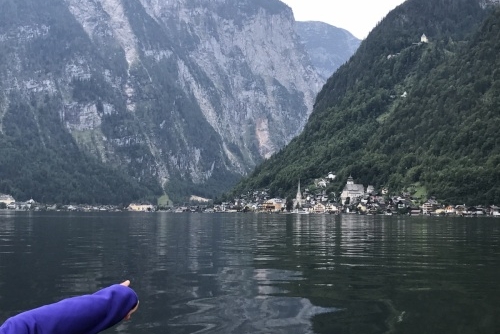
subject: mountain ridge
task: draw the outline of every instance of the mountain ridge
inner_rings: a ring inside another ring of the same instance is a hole
[[[98,0],[94,1],[48,0],[43,3],[35,0],[5,0],[0,9],[0,128],[0,192],[11,193],[22,200],[32,196],[48,201],[77,202],[108,201],[116,203],[168,194],[173,200],[181,201],[193,195],[210,197],[233,185],[256,165],[282,147],[299,133],[312,109],[315,97],[324,82],[313,67],[296,34],[291,9],[279,1],[222,0],[212,1]],[[124,195],[119,199],[109,195],[116,188]],[[116,178],[125,186],[118,188],[108,181]],[[22,143],[27,137],[32,145],[28,151]],[[20,157],[16,150],[24,151],[28,156]],[[93,190],[92,182],[104,186]],[[57,170],[57,174],[42,172],[38,170],[52,171]],[[62,181],[50,181],[59,175]],[[57,191],[50,182],[59,184]],[[95,170],[94,175],[87,175],[89,170]]]
[[[339,192],[349,174],[359,183],[389,188],[394,193],[417,187],[423,188],[427,194],[449,202],[471,202],[475,204],[486,204],[500,201],[498,174],[489,161],[488,153],[496,156],[496,152],[478,147],[479,139],[495,143],[495,135],[489,140],[475,132],[474,143],[469,149],[481,153],[461,152],[446,143],[453,143],[453,134],[465,141],[457,147],[465,147],[473,130],[468,123],[444,127],[449,122],[441,116],[454,117],[453,109],[461,120],[467,120],[467,111],[473,119],[476,115],[482,124],[489,121],[493,125],[498,125],[497,118],[491,118],[475,103],[481,101],[477,93],[469,95],[466,85],[454,85],[461,94],[452,94],[457,101],[449,100],[447,110],[440,94],[440,85],[446,84],[445,78],[438,79],[437,70],[453,73],[458,77],[467,75],[460,71],[446,69],[455,61],[459,64],[471,47],[469,43],[480,37],[481,32],[476,32],[492,10],[481,1],[454,1],[450,8],[449,1],[408,0],[387,15],[361,44],[356,54],[331,77],[318,95],[313,112],[302,133],[276,155],[256,168],[255,172],[235,188],[233,194],[256,188],[269,188],[274,195],[293,197],[299,178],[304,184],[333,170],[338,175],[337,182],[331,186],[330,191]],[[482,79],[472,75],[469,79],[493,98],[489,89],[496,87],[494,76],[485,84],[479,84]],[[490,63],[484,62],[482,71],[495,68],[494,59],[489,59]],[[429,44],[419,41],[423,33],[429,37]],[[498,44],[490,38],[491,48]]]
[[[344,29],[333,26],[323,22],[313,21],[296,21],[296,30],[311,58],[313,64],[318,70],[324,79],[326,80],[343,64],[352,56],[360,45],[361,41]]]

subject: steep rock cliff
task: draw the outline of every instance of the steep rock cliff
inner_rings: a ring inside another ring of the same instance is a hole
[[[207,196],[226,188],[264,159],[286,144],[301,131],[311,111],[316,94],[324,82],[312,65],[294,30],[294,21],[291,9],[279,1],[183,0],[160,1],[156,0],[48,0],[43,2],[32,0],[8,1],[2,2],[0,27],[1,61],[0,130],[15,123],[19,112],[16,101],[32,101],[26,106],[38,131],[39,142],[48,131],[40,120],[40,110],[50,105],[50,112],[58,116],[57,131],[69,132],[80,150],[113,169],[122,170],[142,184],[160,183],[168,192],[179,198],[191,194]],[[12,143],[27,133],[21,133],[3,136],[3,141]],[[7,172],[2,178],[10,179]]]
[[[296,22],[296,30],[305,48],[311,59],[313,65],[324,79],[326,80],[355,53],[361,42],[360,40],[344,29],[338,28],[322,22],[308,21]]]

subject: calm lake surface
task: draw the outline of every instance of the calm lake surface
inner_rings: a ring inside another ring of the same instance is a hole
[[[445,218],[385,216],[329,215],[122,213],[25,213],[0,210],[0,323],[13,314],[70,296],[94,292],[103,287],[129,279],[140,298],[140,309],[131,319],[106,332],[138,334],[191,333],[343,333],[500,333],[500,218]]]

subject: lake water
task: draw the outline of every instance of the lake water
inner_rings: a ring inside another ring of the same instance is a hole
[[[94,292],[103,287],[129,279],[140,298],[140,308],[130,321],[122,323],[105,333],[141,334],[188,333],[330,333],[416,333],[500,333],[500,218],[458,218],[334,215],[119,213],[25,213],[0,210],[0,323],[15,313],[70,296]]]

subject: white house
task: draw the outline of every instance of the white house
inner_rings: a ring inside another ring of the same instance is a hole
[[[5,203],[5,205],[9,205],[10,203],[14,203],[15,201],[15,199],[10,195],[4,194],[0,194],[0,203]]]
[[[429,41],[425,34],[424,33],[421,37],[421,43],[428,43]]]
[[[434,211],[433,206],[431,203],[427,202],[425,202],[421,207],[423,215],[424,214],[429,214]]]
[[[494,216],[500,216],[500,207],[495,206],[491,206],[490,209],[490,214]]]
[[[317,182],[317,186],[322,188],[326,188],[327,186],[327,181],[325,179],[321,179]]]
[[[132,203],[128,206],[128,210],[131,211],[151,212],[156,210],[155,209],[153,205],[145,203]]]

